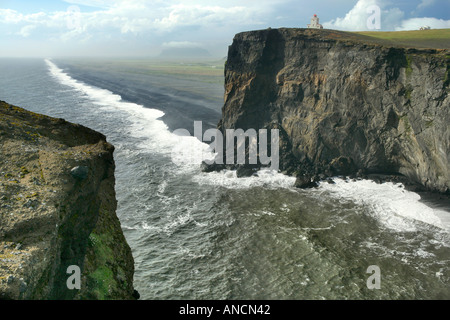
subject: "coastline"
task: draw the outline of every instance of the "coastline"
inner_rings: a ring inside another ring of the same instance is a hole
[[[79,91],[67,92],[66,88],[58,86],[65,95],[73,93],[76,108],[71,108],[71,99],[66,101],[67,110],[75,110],[70,119],[78,119],[114,139],[121,164],[116,176],[120,178],[120,215],[125,234],[134,251],[137,271],[135,283],[143,298],[226,298],[229,291],[237,298],[278,297],[306,298],[335,297],[366,298],[426,297],[410,280],[424,272],[428,279],[420,284],[433,287],[428,296],[437,297],[436,290],[446,293],[447,289],[434,275],[438,270],[434,261],[443,261],[447,251],[435,247],[447,241],[447,235],[432,226],[414,220],[415,216],[433,222],[433,211],[419,204],[418,197],[389,184],[378,186],[368,181],[347,184],[337,180],[336,187],[326,184],[317,189],[303,190],[291,188],[294,180],[278,174],[275,180],[269,177],[236,179],[234,175],[213,174],[209,176],[195,171],[194,175],[181,173],[173,166],[165,167],[168,159],[164,157],[157,163],[158,155],[149,150],[136,157],[140,149],[127,138],[127,130],[114,127],[119,119],[127,116],[125,104],[123,109],[103,108],[95,90],[92,96],[99,103],[88,106]],[[337,285],[341,283],[330,271],[343,272],[346,282],[357,283],[364,274],[346,272],[351,269],[364,267],[365,263],[379,261],[380,252],[388,254],[394,251],[399,254],[389,257],[389,263],[398,276],[385,285],[400,285],[407,294],[394,292],[374,294],[370,292],[353,291],[354,285],[343,291],[330,291],[313,283],[302,284],[307,276],[313,280],[325,277]],[[251,277],[239,278],[239,283],[220,282],[224,262],[229,266],[226,276],[238,275],[240,271],[250,272]],[[252,292],[252,282],[259,277],[278,280]],[[426,249],[425,255],[436,257],[424,260],[415,254]],[[94,114],[104,119],[102,127],[96,124]],[[295,277],[289,280],[285,276],[293,271],[295,265]],[[349,241],[355,243],[349,251],[345,244]],[[405,265],[402,258],[415,259]],[[210,287],[211,280],[222,285]],[[415,270],[425,262],[426,269]],[[176,271],[167,274],[168,265]],[[414,244],[424,242],[425,248]],[[263,272],[268,268],[276,273]],[[139,121],[139,128],[147,123]],[[189,270],[200,270],[195,275]],[[330,251],[334,252],[333,257],[326,254]],[[318,293],[310,296],[311,289]],[[399,240],[396,235],[402,236],[405,240]],[[210,272],[212,266],[218,272]],[[105,101],[109,99],[106,92]]]
[[[140,104],[145,107],[154,108],[167,113],[160,119],[168,126],[170,131],[180,128],[185,128],[193,132],[193,122],[199,119],[203,121],[203,132],[211,128],[216,128],[218,124],[214,124],[214,119],[220,120],[220,115],[213,108],[218,102],[210,104],[208,107],[200,105],[185,104],[182,99],[184,94],[189,101],[205,97],[199,96],[192,93],[180,92],[176,90],[161,92],[156,88],[148,87],[132,77],[126,78],[117,70],[111,70],[109,74],[100,74],[86,67],[82,70],[71,64],[63,61],[60,66],[63,70],[77,80],[93,86],[108,90],[121,96],[123,100]],[[447,203],[450,199],[450,192],[444,193],[434,190],[429,190],[420,184],[398,173],[392,174],[388,172],[356,173],[350,174],[349,168],[338,168],[337,171],[343,170],[346,174],[343,178],[354,179],[362,178],[371,180],[377,183],[391,182],[402,183],[406,190],[418,193],[425,199],[430,199],[429,203],[434,205],[438,202]],[[307,179],[316,182],[326,182],[333,178],[343,177],[339,174],[332,174],[329,167],[322,170],[320,175],[316,173],[317,169],[306,166],[302,170],[302,175],[306,173]],[[225,169],[242,170],[245,176],[254,172],[246,165],[242,166],[219,166],[213,165],[208,167],[205,172]],[[291,177],[297,177],[297,172],[293,169],[282,172]],[[130,83],[130,86],[122,86],[122,82]],[[185,108],[190,108],[188,113],[181,111]],[[315,186],[314,182],[305,187],[311,187]],[[181,102],[182,106],[178,106],[177,102]],[[175,100],[169,100],[174,98],[176,92]],[[205,103],[204,99],[199,101]]]
[[[62,61],[56,60],[58,67],[78,81],[104,89],[108,90],[121,96],[123,100],[142,105],[147,108],[157,109],[166,113],[161,118],[171,131],[182,128],[189,130],[193,135],[193,127],[194,121],[203,121],[203,130],[216,127],[220,119],[220,113],[223,103],[223,83],[219,86],[210,85],[218,93],[215,97],[205,96],[204,94],[193,92],[195,87],[191,88],[185,83],[196,84],[188,79],[181,80],[166,74],[166,82],[171,84],[167,87],[157,87],[154,83],[160,81],[161,76],[145,75],[134,73],[126,73],[121,71],[119,67],[108,69],[108,71],[100,72],[89,69],[89,65],[85,66],[81,63],[82,68],[75,63],[63,60]],[[176,88],[176,84],[187,87],[186,90],[182,91]],[[220,99],[217,95],[221,92]],[[120,59],[118,63],[120,67]]]

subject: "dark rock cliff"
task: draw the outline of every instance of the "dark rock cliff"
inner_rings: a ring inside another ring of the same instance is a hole
[[[450,106],[449,89],[450,49],[414,49],[376,43],[354,34],[330,30],[290,29],[268,29],[237,34],[229,50],[225,71],[225,101],[218,129],[240,128],[245,129],[276,128],[280,130],[280,169],[290,174],[319,174],[327,176],[360,172],[373,173],[400,174],[430,190],[449,193],[450,187]]]
[[[103,135],[85,127],[33,113],[0,101],[0,299],[133,299],[133,285],[134,263],[131,251],[123,235],[116,212],[113,148]],[[68,266],[78,266],[81,271],[81,289],[68,289],[67,280],[73,273],[67,273]]]

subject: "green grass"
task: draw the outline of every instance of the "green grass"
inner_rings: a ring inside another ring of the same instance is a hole
[[[444,84],[447,88],[449,86],[450,82],[450,55],[446,55],[446,72],[444,78]]]
[[[108,267],[104,266],[100,266],[95,272],[88,276],[98,285],[93,291],[96,296],[97,300],[103,300],[108,299],[112,290],[116,289],[116,283],[114,280],[114,275],[112,271]]]
[[[406,61],[406,65],[405,70],[407,78],[408,77],[410,77],[413,71],[412,66],[411,67],[412,60],[410,56],[406,54],[405,57]]]
[[[429,30],[398,31],[386,32],[379,31],[361,32],[353,32],[356,34],[368,37],[378,42],[388,44],[394,44],[402,46],[413,47],[444,49],[450,48],[450,29],[433,29]]]

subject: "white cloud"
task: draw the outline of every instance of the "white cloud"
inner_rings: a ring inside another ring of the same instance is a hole
[[[116,3],[118,1],[111,0],[107,1],[103,0],[64,0],[64,2],[75,5],[80,5],[92,7],[101,8],[106,8],[110,7]]]
[[[367,26],[367,21],[371,14],[367,12],[368,8],[375,5],[381,8],[381,24],[380,22],[381,29],[388,30],[393,28],[400,23],[404,15],[404,14],[400,9],[396,8],[382,10],[385,6],[383,2],[378,0],[359,0],[353,8],[346,14],[344,18],[339,18],[323,23],[325,28],[353,31],[360,31],[369,30]]]
[[[10,9],[4,9],[0,8],[0,23],[8,24],[31,23],[38,23],[42,21],[45,21],[46,17],[46,14],[42,12],[24,15],[14,10]]]
[[[81,21],[86,31],[108,28],[117,30],[124,34],[141,34],[151,32],[155,32],[161,34],[173,32],[174,30],[190,26],[203,27],[210,29],[216,27],[225,26],[242,25],[255,23],[259,20],[251,17],[258,17],[258,7],[251,8],[242,6],[213,6],[189,5],[185,3],[159,6],[152,6],[147,2],[138,0],[132,1],[116,1],[113,6],[105,9],[93,12],[81,12]]]
[[[84,31],[93,32],[106,28],[118,31],[124,34],[130,33],[134,34],[151,32],[166,33],[188,26],[195,26],[211,28],[219,26],[247,25],[258,22],[258,16],[262,11],[258,7],[230,6],[203,6],[196,4],[167,4],[153,7],[148,1],[136,0],[125,1],[121,0],[116,0],[108,7],[92,12],[80,12],[76,13]],[[42,12],[25,15],[10,9],[0,9],[0,23],[10,24],[31,23],[51,28],[58,28],[61,34],[72,31],[67,29],[67,24],[69,20],[74,18],[74,12],[66,11],[60,11],[49,13]],[[106,1],[96,0],[67,0],[66,2],[73,4],[82,4],[96,6],[102,5]]]
[[[171,31],[176,28],[188,26],[206,26],[211,27],[223,25],[244,24],[248,24],[257,23],[257,21],[252,19],[249,13],[255,13],[242,6],[227,7],[211,6],[198,6],[200,5],[189,6],[182,4],[178,4],[170,7],[162,18],[158,18],[153,21],[153,27],[160,31]]]
[[[33,30],[37,27],[33,25],[27,25],[23,27],[22,27],[18,34],[25,38],[30,36],[32,30]]]
[[[395,30],[398,31],[413,30],[417,30],[422,26],[429,26],[433,29],[441,29],[450,28],[450,20],[446,20],[433,18],[423,17],[425,18],[413,18],[402,21],[400,26],[396,27]]]
[[[0,22],[4,24],[8,24],[11,23],[15,24],[21,22],[22,18],[23,20],[23,15],[14,10],[8,9],[1,9],[0,7]]]
[[[418,5],[417,9],[422,9],[430,6],[434,4],[435,2],[435,0],[422,0],[420,4]]]
[[[368,30],[367,25],[367,19],[371,15],[367,13],[367,8],[373,5],[378,5],[381,9],[381,30],[394,30],[398,31],[409,30],[417,30],[422,26],[429,26],[433,29],[450,28],[450,20],[446,20],[428,17],[404,19],[404,12],[398,8],[382,9],[387,7],[389,1],[381,0],[359,0],[353,8],[346,14],[344,18],[337,18],[328,22],[323,23],[324,27],[333,29],[353,31],[361,31]],[[423,0],[416,8],[421,9],[430,6],[435,3],[435,0]]]
[[[11,24],[15,25],[26,24],[30,24],[47,25],[49,22],[47,14],[43,12],[28,14],[24,15],[14,10],[8,9],[0,9],[0,24],[7,24],[5,25]]]
[[[429,25],[433,28],[448,28],[448,20],[441,20],[432,18],[406,19],[404,12],[396,7],[395,0],[340,0],[338,5],[332,0],[323,0],[316,3],[306,0],[169,0],[64,0],[68,7],[58,11],[52,10],[52,3],[40,12],[29,14],[10,9],[0,9],[0,36],[10,37],[12,42],[21,40],[23,45],[27,43],[33,49],[36,43],[42,43],[61,52],[67,52],[71,54],[74,48],[86,48],[95,47],[98,52],[140,52],[146,54],[150,51],[158,51],[163,47],[202,47],[224,54],[235,33],[247,30],[280,26],[296,26],[305,25],[310,14],[329,9],[327,19],[331,19],[337,7],[341,8],[335,19],[324,23],[324,27],[345,30],[367,30],[367,20],[370,15],[366,9],[372,5],[378,5],[381,9],[381,30],[397,30],[416,29],[422,25]],[[425,8],[430,13],[439,2],[435,0],[416,1],[418,8]],[[80,12],[72,12],[68,9],[72,6],[80,6]],[[410,14],[410,6],[405,7],[409,7],[407,18],[419,16]],[[397,5],[402,9],[406,6],[402,4]],[[296,24],[297,19],[302,23]]]

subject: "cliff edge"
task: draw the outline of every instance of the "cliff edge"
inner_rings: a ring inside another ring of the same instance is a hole
[[[124,238],[116,212],[113,146],[106,142],[105,136],[85,127],[27,111],[0,101],[0,299],[134,299],[133,281],[134,263],[130,248]],[[68,288],[67,281],[71,275],[76,275],[70,266],[77,266],[81,272],[80,289]]]
[[[225,94],[221,120],[218,127],[222,132],[226,129],[280,129],[280,169],[286,173],[313,179],[316,174],[322,177],[337,175],[366,174],[398,174],[430,190],[446,193],[450,191],[450,100],[449,96],[450,72],[450,53],[447,40],[441,49],[421,49],[387,44],[380,40],[356,34],[331,30],[291,29],[269,29],[241,33],[236,35],[229,49],[225,72]]]

